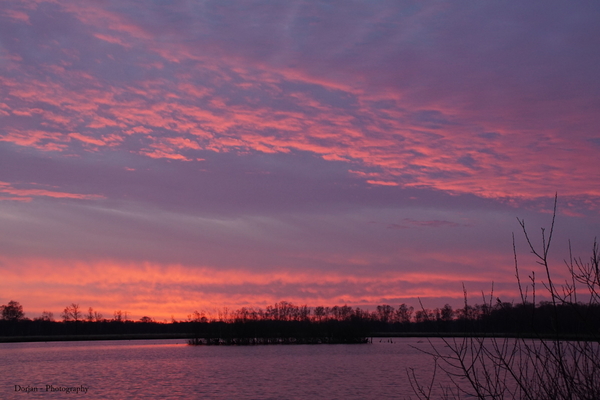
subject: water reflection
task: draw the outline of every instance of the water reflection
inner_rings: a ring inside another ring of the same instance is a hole
[[[375,340],[373,344],[353,345],[289,345],[217,347],[205,346],[187,346],[183,340],[17,343],[0,344],[2,383],[0,387],[0,399],[59,398],[128,399],[142,398],[153,399],[200,398],[205,399],[302,399],[316,398],[339,399],[405,399],[412,395],[406,372],[406,367],[412,367],[425,379],[431,370],[432,360],[411,346],[426,348],[430,345],[417,339],[394,339],[393,343]],[[57,386],[89,386],[88,394],[61,393],[40,391],[32,393],[15,392],[15,385],[43,388],[49,384]]]

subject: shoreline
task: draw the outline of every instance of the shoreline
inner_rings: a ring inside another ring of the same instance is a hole
[[[186,333],[143,333],[141,334],[109,334],[87,335],[63,335],[41,336],[0,336],[0,343],[52,342],[68,341],[72,342],[81,341],[99,341],[122,340],[151,340],[174,339],[192,339],[197,338],[197,335]],[[597,338],[579,335],[562,335],[558,336],[549,334],[544,335],[531,333],[527,334],[493,333],[449,333],[427,332],[373,332],[365,337],[374,338],[479,338],[500,339],[504,338],[523,339],[540,339],[551,340],[582,341],[597,340]]]

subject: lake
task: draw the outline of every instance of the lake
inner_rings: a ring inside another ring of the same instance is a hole
[[[433,369],[433,360],[413,347],[425,349],[429,347],[426,339],[416,338],[374,338],[372,344],[344,345],[191,346],[184,340],[152,340],[22,343],[0,343],[0,399],[27,399],[31,398],[64,399],[86,398],[91,399],[335,399],[402,399],[415,398],[407,378],[407,368],[412,367],[425,381]],[[438,339],[432,339],[438,348],[443,348],[443,343]]]

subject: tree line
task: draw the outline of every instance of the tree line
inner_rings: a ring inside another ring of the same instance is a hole
[[[560,333],[573,335],[590,329],[600,331],[600,305],[587,303],[567,303],[557,306],[548,302],[532,303],[508,303],[496,298],[496,303],[468,305],[455,309],[448,304],[440,308],[429,309],[422,307],[418,310],[403,303],[396,307],[385,304],[376,306],[373,311],[345,305],[334,307],[298,305],[283,300],[265,308],[244,307],[233,310],[223,308],[215,313],[195,311],[184,320],[178,321],[172,318],[170,322],[158,322],[147,315],[135,321],[130,319],[127,311],[115,310],[111,318],[106,318],[91,307],[86,310],[75,303],[66,306],[57,322],[52,312],[44,311],[40,316],[33,319],[26,318],[21,303],[12,300],[1,307],[0,336],[11,336],[75,334],[164,333],[195,333],[203,326],[237,326],[262,324],[266,326],[270,322],[288,323],[288,326],[303,326],[324,324],[333,322],[360,323],[368,333],[454,333],[472,333],[483,332],[503,334],[536,333],[555,334],[560,326]],[[582,320],[587,326],[582,326]]]

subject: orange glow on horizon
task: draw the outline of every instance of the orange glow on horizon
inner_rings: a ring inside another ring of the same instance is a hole
[[[127,311],[132,318],[137,319],[145,315],[160,320],[172,318],[184,319],[195,310],[215,310],[225,307],[232,309],[243,307],[263,307],[284,300],[295,304],[322,305],[330,306],[347,304],[358,305],[408,302],[401,299],[432,298],[444,297],[462,299],[462,283],[466,282],[468,286],[479,286],[487,290],[491,282],[483,276],[475,277],[453,273],[444,274],[420,272],[405,273],[399,272],[375,273],[368,276],[349,276],[342,273],[327,272],[316,275],[313,271],[296,272],[281,270],[270,272],[253,272],[243,269],[233,269],[225,271],[208,267],[187,267],[180,265],[162,265],[146,263],[118,263],[109,261],[90,263],[41,259],[13,260],[1,257],[2,264],[16,266],[5,270],[1,288],[4,295],[21,302],[31,319],[44,310],[54,312],[56,317],[67,304],[77,303],[86,310],[90,306],[103,313],[105,317],[112,317],[112,312],[118,310]],[[496,290],[495,295],[517,298],[516,288]],[[283,288],[288,287],[298,288],[284,295],[268,288]],[[263,288],[244,293],[246,287]],[[47,292],[53,292],[51,300],[46,296]]]

